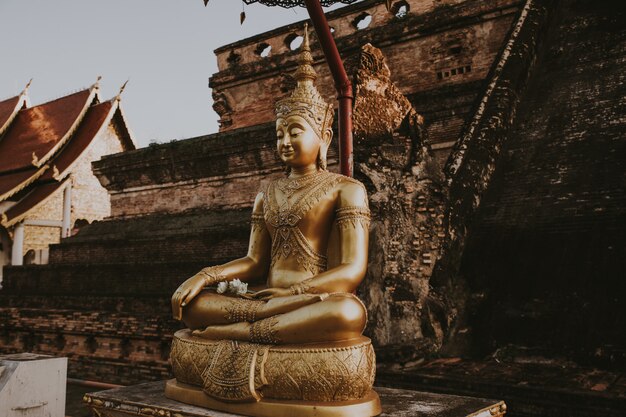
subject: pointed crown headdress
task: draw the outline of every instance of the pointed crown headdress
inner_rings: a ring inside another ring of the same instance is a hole
[[[278,101],[275,108],[277,118],[285,118],[292,115],[296,115],[301,117],[307,121],[316,132],[321,140],[323,132],[328,128],[331,128],[333,119],[333,106],[324,100],[314,84],[317,74],[312,66],[313,60],[309,44],[308,31],[307,26],[305,23],[304,38],[302,45],[302,52],[298,60],[299,65],[294,75],[297,84],[290,97]]]

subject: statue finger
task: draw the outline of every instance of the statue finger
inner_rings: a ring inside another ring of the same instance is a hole
[[[258,292],[253,295],[256,298],[262,299],[262,298],[272,294],[272,291],[268,289],[266,289]]]
[[[174,319],[180,320],[182,317],[182,311],[180,305],[176,300],[172,299],[172,312]]]
[[[200,337],[204,337],[206,330],[193,330],[192,333],[192,335]]]
[[[182,301],[181,306],[185,306],[195,297],[196,293],[197,292],[193,291],[187,290],[181,298],[182,298]]]
[[[175,292],[171,299],[171,303],[173,307],[175,307],[179,306],[180,302],[179,294]]]

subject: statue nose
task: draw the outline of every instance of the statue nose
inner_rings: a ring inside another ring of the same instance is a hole
[[[289,136],[290,135],[286,135],[282,138],[281,142],[281,146],[284,148],[290,148],[292,147],[291,140]]]

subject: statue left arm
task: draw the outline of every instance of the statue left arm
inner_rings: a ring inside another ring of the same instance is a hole
[[[356,181],[352,180],[342,183],[337,201],[335,221],[339,229],[341,257],[339,265],[290,288],[292,294],[312,293],[354,292],[365,276],[368,259],[368,248],[370,213],[368,205],[367,194],[362,184]]]

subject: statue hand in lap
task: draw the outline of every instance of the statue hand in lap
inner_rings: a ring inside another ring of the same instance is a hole
[[[217,340],[227,339],[274,344],[326,342],[355,338],[361,335],[366,323],[366,311],[361,301],[352,294],[365,276],[367,260],[369,213],[365,189],[359,181],[326,171],[326,154],[332,138],[332,107],[325,102],[313,84],[315,73],[305,53],[295,74],[297,85],[291,97],[278,102],[276,128],[278,153],[288,169],[288,176],[271,182],[258,193],[254,203],[248,252],[246,256],[219,266],[206,268],[183,283],[172,297],[173,317],[180,319],[199,336]],[[219,293],[212,288],[220,282],[229,282],[236,278],[250,285],[265,283],[266,289],[245,294]]]

